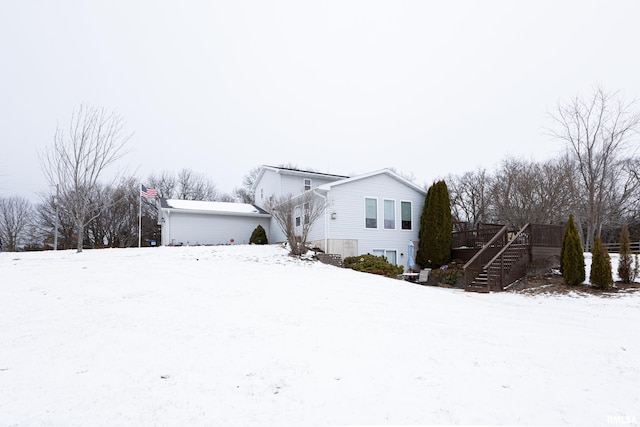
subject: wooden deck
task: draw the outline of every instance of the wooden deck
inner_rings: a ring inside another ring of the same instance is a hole
[[[452,257],[464,261],[464,282],[465,290],[479,292],[502,291],[506,286],[525,275],[529,265],[543,261],[559,255],[565,226],[533,224],[528,224],[516,232],[509,231],[507,227],[493,224],[481,225],[474,229],[454,232],[453,240]]]

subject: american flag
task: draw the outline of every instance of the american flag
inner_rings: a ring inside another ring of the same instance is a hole
[[[152,188],[148,188],[143,185],[141,185],[141,193],[140,193],[142,197],[146,197],[148,198],[155,197],[159,194],[158,193],[157,189]]]

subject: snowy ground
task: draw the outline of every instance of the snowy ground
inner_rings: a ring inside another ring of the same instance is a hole
[[[106,250],[0,254],[0,425],[38,426],[43,425],[229,425],[282,426],[374,424],[560,425],[595,426],[636,423],[640,418],[640,293],[618,297],[526,296],[509,293],[479,294],[423,286],[289,258],[283,249],[272,246],[231,246]]]

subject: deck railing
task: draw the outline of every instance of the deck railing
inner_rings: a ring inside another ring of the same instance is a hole
[[[464,283],[467,288],[483,272],[487,272],[487,290],[501,288],[508,282],[521,276],[526,269],[522,267],[532,260],[532,247],[548,247],[561,248],[564,226],[557,225],[528,224],[516,233],[509,233],[506,226],[500,228],[464,266]],[[527,262],[522,262],[522,257],[527,255]],[[492,231],[497,229],[491,227]]]
[[[483,245],[481,250],[476,253],[463,267],[464,275],[464,281],[465,287],[469,286],[474,280],[483,270],[484,266],[507,244],[508,240],[507,226],[503,226],[496,232],[494,228],[493,236]]]
[[[481,248],[494,237],[496,233],[500,231],[505,225],[493,224],[488,224],[480,223],[476,228],[470,229],[459,227],[458,231],[454,231],[452,235],[452,248]]]
[[[521,259],[526,255],[530,262],[533,236],[533,226],[527,223],[519,232],[512,236],[505,246],[482,268],[487,272],[487,282],[488,290],[494,289],[502,289],[506,283],[521,277],[525,270],[522,265]],[[520,268],[513,268],[519,264]]]

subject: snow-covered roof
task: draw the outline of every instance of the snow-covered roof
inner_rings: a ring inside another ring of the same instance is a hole
[[[228,215],[269,215],[266,211],[260,209],[253,205],[244,203],[205,201],[184,200],[174,199],[161,199],[161,208],[171,210],[190,211],[196,213],[227,214]]]

